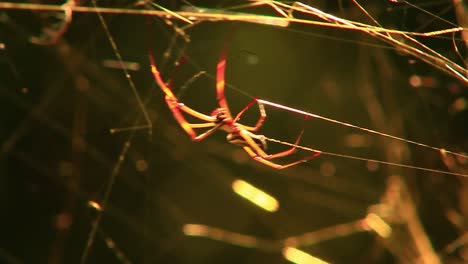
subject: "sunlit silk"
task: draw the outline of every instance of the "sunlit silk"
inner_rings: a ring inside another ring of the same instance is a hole
[[[305,252],[293,247],[287,247],[283,249],[283,256],[289,261],[298,264],[326,264],[328,263]]]
[[[241,180],[235,180],[232,185],[234,192],[244,198],[251,202],[257,206],[265,210],[270,212],[274,212],[278,210],[279,206],[278,202],[275,198],[261,190],[246,182]]]

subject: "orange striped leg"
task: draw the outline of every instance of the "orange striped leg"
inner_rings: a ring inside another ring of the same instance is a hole
[[[242,125],[243,128],[251,132],[256,132],[262,126],[264,121],[267,117],[265,109],[263,104],[258,102],[256,97],[250,102],[244,107],[236,116],[233,121],[234,122],[238,122],[238,121],[243,114],[244,114],[256,101],[259,108],[260,116],[257,122],[254,127]]]

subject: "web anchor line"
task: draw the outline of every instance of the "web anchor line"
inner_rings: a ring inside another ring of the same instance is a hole
[[[323,120],[367,132],[411,144],[430,149],[438,151],[443,155],[451,154],[451,155],[463,158],[468,159],[468,155],[451,151],[410,140],[388,134],[367,128],[362,127],[348,123],[325,117],[276,103],[260,99],[256,99],[259,103],[288,111],[310,117]],[[288,146],[293,146],[299,149],[311,152],[319,153],[332,156],[357,160],[368,161],[388,165],[424,171],[444,174],[456,176],[467,177],[468,179],[468,174],[457,173],[441,170],[433,169],[410,165],[391,162],[348,155],[324,151],[276,139],[267,137],[264,138],[268,141]]]
[[[260,99],[256,100],[263,104],[272,106],[273,107],[285,110],[291,112],[314,118],[323,120],[356,129],[370,133],[382,136],[396,140],[411,144],[430,149],[438,151],[443,155],[450,154],[459,157],[463,158],[468,159],[468,155],[451,151],[441,148],[436,147],[426,144],[406,139],[385,133],[370,129],[344,122],[314,114],[301,110],[286,106],[276,103]]]
[[[322,154],[332,156],[357,160],[373,162],[375,163],[394,166],[399,167],[413,169],[422,171],[431,172],[450,175],[464,177],[468,178],[468,174],[463,174],[440,170],[421,167],[416,166],[385,161],[360,157],[337,153],[324,151],[304,146],[294,144],[289,142],[283,141],[276,139],[265,137],[265,140],[276,143],[288,146],[295,146],[296,148],[311,152],[319,153]]]

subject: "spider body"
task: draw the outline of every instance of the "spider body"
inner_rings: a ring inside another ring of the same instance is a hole
[[[248,146],[249,143],[238,133],[230,132],[226,137],[226,139],[229,143],[244,147]],[[267,144],[266,139],[264,135],[258,135],[247,131],[247,135],[251,137],[258,147],[264,151],[268,150],[267,149]]]
[[[233,120],[229,115],[226,109],[222,108],[218,108],[213,111],[211,115],[216,118],[215,124],[221,124],[219,129],[225,131],[227,134],[226,139],[229,143],[243,147],[247,146],[248,144],[244,138],[238,133],[243,130],[242,126]],[[245,131],[247,135],[251,137],[260,149],[265,151],[267,148],[267,144],[265,136],[252,133],[248,131]]]
[[[249,156],[256,161],[276,169],[283,169],[309,160],[321,154],[320,151],[300,160],[283,165],[275,163],[270,160],[274,159],[284,157],[294,153],[302,135],[303,129],[298,135],[293,147],[287,150],[273,154],[266,154],[267,147],[266,136],[255,133],[260,129],[266,117],[266,112],[262,103],[255,98],[234,117],[232,116],[224,94],[225,83],[224,79],[226,63],[226,52],[222,52],[217,67],[216,79],[217,79],[216,85],[217,97],[219,108],[215,109],[210,115],[203,114],[179,102],[169,86],[162,78],[153,58],[152,53],[150,53],[151,69],[153,75],[157,83],[165,94],[165,99],[168,106],[175,118],[182,128],[191,138],[195,142],[201,141],[216,131],[221,130],[227,133],[226,140],[230,143],[242,147]],[[255,102],[258,105],[260,116],[258,120],[254,126],[249,126],[239,123],[240,118]],[[202,123],[189,123],[185,118],[183,113],[194,117],[204,122]],[[200,134],[195,133],[195,129],[200,129],[207,128],[207,130]]]

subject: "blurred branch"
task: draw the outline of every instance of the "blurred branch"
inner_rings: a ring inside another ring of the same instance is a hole
[[[353,222],[335,225],[314,231],[298,235],[276,240],[262,239],[254,236],[241,234],[210,226],[197,224],[187,224],[183,226],[183,231],[185,235],[203,237],[223,242],[230,244],[248,248],[256,248],[264,251],[271,252],[283,250],[286,247],[305,247],[336,238],[350,235],[359,232],[367,232],[368,228],[365,223],[366,219],[361,219]]]

